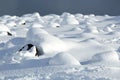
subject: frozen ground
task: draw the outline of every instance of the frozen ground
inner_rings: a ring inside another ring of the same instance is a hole
[[[92,14],[90,15],[76,14],[64,13],[61,15],[57,15],[53,14],[44,16],[40,16],[40,14],[38,13],[34,13],[32,14],[27,14],[20,17],[16,16],[11,16],[7,15],[3,16],[0,17],[0,80],[119,80],[120,78],[119,73],[120,75],[120,16],[110,16],[106,15],[102,16],[97,16]]]

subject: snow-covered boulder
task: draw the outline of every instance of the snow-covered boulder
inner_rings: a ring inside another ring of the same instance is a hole
[[[11,21],[7,21],[6,25],[9,27],[11,27],[11,28],[16,26],[16,25],[15,21],[9,20]]]
[[[14,54],[12,56],[12,61],[10,62],[15,63],[20,63],[22,61],[32,59],[37,59],[37,57],[35,57],[35,56],[37,52],[36,53],[36,48],[37,47],[33,46],[28,50],[25,49],[28,49],[28,46],[24,46],[24,49],[21,51],[20,52],[18,51]]]
[[[60,24],[56,23],[50,23],[50,25],[49,23],[50,27],[57,28],[55,27],[60,27]]]
[[[30,28],[27,34],[27,44],[32,44],[37,47],[39,51],[43,51],[45,53],[43,54],[55,53],[62,52],[68,50],[68,47],[65,42],[54,36],[50,34],[44,30],[38,27],[32,27],[34,28]]]
[[[15,22],[15,23],[19,25],[25,25],[26,21],[24,19],[20,19]]]
[[[80,65],[79,61],[73,57],[73,56],[68,53],[60,53],[56,54],[53,58],[50,59],[49,64],[52,65]]]
[[[0,24],[0,36],[8,35],[12,35],[10,32],[9,28],[3,24]]]

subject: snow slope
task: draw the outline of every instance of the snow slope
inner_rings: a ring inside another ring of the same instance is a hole
[[[107,15],[100,16],[92,14],[88,15],[78,14],[74,14],[66,13],[66,12],[61,15],[49,14],[51,15],[42,16],[41,17],[39,13],[27,14],[20,17],[16,16],[11,16],[7,15],[3,16],[0,17],[0,80],[119,80],[120,78],[119,76],[120,72],[120,16],[111,16]]]

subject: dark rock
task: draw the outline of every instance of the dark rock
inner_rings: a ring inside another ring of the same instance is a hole
[[[24,46],[20,49],[19,48],[19,52],[24,50],[25,47],[27,47],[26,51],[29,51],[34,45],[32,44],[27,44]],[[43,50],[41,48],[40,50],[35,46],[36,48],[36,52],[35,56],[39,56],[44,54]]]
[[[58,28],[61,26],[56,26]]]
[[[26,25],[26,23],[22,23],[22,25]]]
[[[13,35],[9,32],[6,33],[10,36],[11,36]]]

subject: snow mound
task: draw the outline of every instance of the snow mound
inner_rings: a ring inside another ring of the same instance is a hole
[[[38,22],[42,24],[43,22],[44,24],[44,22],[41,17],[39,13],[37,12],[35,12],[32,16],[32,18],[35,18],[35,22]]]
[[[109,51],[107,52],[102,53],[98,54],[97,54],[94,56],[93,57],[94,60],[97,61],[105,61],[112,62],[116,62],[120,61],[119,58],[119,56],[117,52],[113,51]]]
[[[80,65],[79,61],[73,57],[73,56],[68,53],[60,53],[56,54],[51,60],[50,58],[49,64],[52,65]]]
[[[79,24],[79,20],[78,22],[77,20],[74,15],[73,15],[69,13],[63,13],[61,17],[62,17],[63,21],[62,20],[62,24]]]
[[[43,28],[43,26],[39,23],[36,22],[32,24],[32,27],[38,27]]]
[[[4,24],[0,24],[0,35],[2,36],[7,35],[7,32],[10,32],[9,28],[5,25]]]
[[[45,55],[46,54],[60,52],[68,50],[68,47],[65,43],[65,42],[54,36],[49,34],[49,33],[42,29],[37,27],[36,28],[34,27],[35,28],[30,28],[30,29],[27,34],[27,43],[30,43],[34,45],[39,49],[37,50],[41,50],[42,49]]]
[[[96,27],[94,26],[88,26],[88,27],[85,31],[85,32],[90,33],[99,33]]]

